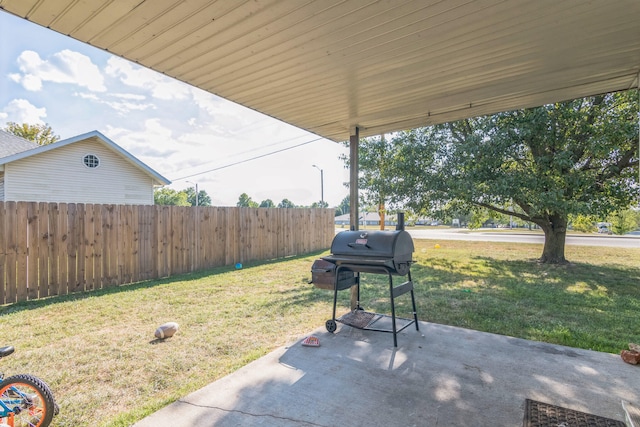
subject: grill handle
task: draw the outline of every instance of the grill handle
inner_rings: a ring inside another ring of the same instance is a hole
[[[352,243],[350,243],[346,244],[350,247],[355,248],[365,247],[370,249],[371,248],[368,244]]]

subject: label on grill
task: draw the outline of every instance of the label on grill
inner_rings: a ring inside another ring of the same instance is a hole
[[[368,239],[364,239],[361,238],[357,239],[356,239],[355,243],[361,245],[366,245],[368,241]]]

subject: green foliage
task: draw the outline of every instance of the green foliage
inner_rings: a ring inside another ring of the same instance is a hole
[[[342,215],[350,213],[350,196],[346,196],[341,202],[335,209],[335,212],[336,216]]]
[[[36,125],[24,123],[22,124],[18,124],[14,122],[8,122],[4,130],[8,132],[34,142],[40,145],[47,145],[56,142],[61,138],[57,135],[55,135],[52,129],[49,125]]]
[[[202,190],[201,189],[198,193],[198,202],[199,206],[211,206],[211,198],[207,193],[206,191]]]
[[[274,203],[271,199],[265,199],[267,200],[263,200],[260,204],[259,207],[264,208],[272,208],[276,207]]]
[[[248,195],[247,193],[242,193],[239,197],[239,199],[236,205],[238,207],[250,207],[255,208],[259,206],[257,202],[253,201]]]
[[[614,213],[608,217],[608,221],[611,225],[610,230],[615,234],[619,235],[623,235],[632,231],[636,230],[638,228],[637,217],[636,212],[631,209],[624,210],[620,210]]]
[[[179,192],[173,189],[165,187],[154,191],[154,204],[159,205],[187,206],[191,206],[187,199],[187,193],[183,191]]]
[[[468,212],[475,206],[537,224],[545,233],[545,242],[541,262],[564,263],[564,241],[569,215],[594,215],[602,218],[617,210],[629,207],[640,184],[634,169],[638,164],[638,109],[635,90],[581,99],[524,110],[514,111],[398,133],[385,146],[384,158],[391,162],[385,165],[385,177],[392,186],[384,188],[394,205],[406,205],[418,212],[434,212],[441,217]],[[360,166],[363,177],[376,176],[376,171],[368,173],[362,169],[375,168],[375,144],[371,150],[363,149],[360,156]],[[377,181],[362,179],[359,185],[377,191]]]
[[[485,222],[490,218],[485,210],[474,210],[471,214],[468,224],[469,229],[477,229],[482,227]]]
[[[194,187],[190,187],[184,190],[179,191],[166,187],[154,191],[154,203],[157,205],[190,206],[196,206],[196,195]],[[204,189],[198,192],[197,206],[211,206],[211,199]]]
[[[575,216],[570,216],[571,221],[574,231],[578,231],[586,233],[592,233],[597,231],[596,223],[596,219],[593,215],[589,215],[580,214]]]
[[[277,207],[280,208],[295,208],[295,204],[289,200],[285,198],[279,203]]]
[[[359,141],[359,181],[358,185],[360,190],[361,204],[379,206],[377,205],[385,204],[392,191],[392,186],[393,182],[396,178],[395,171],[393,167],[394,154],[396,151],[393,146],[396,141],[387,139],[383,135],[376,137],[364,138]]]
[[[198,190],[197,201],[196,198],[196,191],[194,187],[189,187],[181,192],[185,192],[187,196],[187,200],[190,206],[211,206],[211,199],[209,195],[203,190]]]

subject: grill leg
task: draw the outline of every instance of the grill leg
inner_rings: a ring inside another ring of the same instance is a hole
[[[360,272],[357,272],[356,278],[357,294],[357,299],[355,309],[358,310],[362,310],[362,308],[360,304]]]
[[[390,296],[392,316],[392,328],[394,344],[394,347],[397,347],[397,333],[396,320],[395,311],[394,294],[393,281],[392,277],[391,272],[387,271],[389,279],[389,284]]]
[[[419,331],[418,319],[417,314],[415,299],[413,287],[412,288],[410,294],[411,294],[411,298],[413,311],[414,321],[416,327],[416,331]],[[412,282],[411,273],[409,270],[408,275],[408,280]]]
[[[336,314],[337,299],[338,293],[338,279],[340,271],[340,266],[338,266],[335,271],[334,286],[334,292],[333,307],[332,320],[334,320],[335,322]]]

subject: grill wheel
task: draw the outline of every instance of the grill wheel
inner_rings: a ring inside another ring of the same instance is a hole
[[[328,319],[325,324],[327,331],[331,333],[335,332],[337,328],[337,324],[335,320],[331,319]]]

